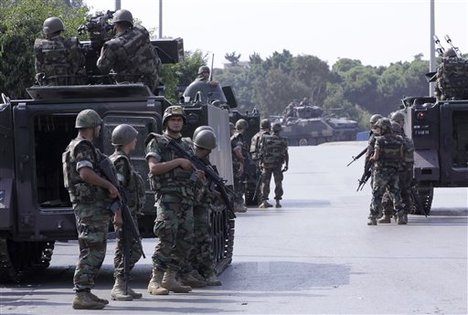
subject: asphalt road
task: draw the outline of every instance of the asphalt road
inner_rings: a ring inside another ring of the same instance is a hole
[[[0,286],[0,314],[181,314],[185,313],[210,314],[456,314],[467,314],[468,279],[467,260],[468,236],[468,188],[435,189],[432,216],[410,216],[408,225],[400,226],[395,223],[373,226],[366,226],[371,191],[367,185],[363,191],[356,192],[357,181],[363,169],[363,160],[346,167],[352,155],[356,155],[365,145],[364,141],[290,148],[290,169],[285,175],[283,208],[258,209],[253,207],[246,213],[238,214],[233,262],[220,277],[224,284],[219,287],[196,289],[190,294],[171,294],[167,296],[151,296],[145,292],[151,268],[150,257],[140,261],[135,269],[132,287],[144,293],[143,300],[110,303],[103,311],[76,311],[71,308],[73,271],[77,255],[76,242],[57,243],[50,268],[29,278],[24,284]],[[115,243],[111,240],[106,259],[94,292],[101,297],[109,298],[112,284],[112,253]],[[152,255],[155,239],[145,239],[144,244],[147,257]]]

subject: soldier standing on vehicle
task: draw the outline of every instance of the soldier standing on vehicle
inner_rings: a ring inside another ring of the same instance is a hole
[[[283,195],[283,191],[282,182],[284,177],[283,173],[287,171],[289,162],[287,139],[280,136],[280,132],[282,129],[281,124],[275,123],[272,128],[274,134],[270,135],[264,135],[261,140],[259,152],[260,152],[260,167],[262,171],[261,184],[261,199],[262,201],[258,208],[265,208],[273,206],[267,202],[270,190],[270,183],[272,175],[273,174],[275,185],[275,198],[276,202],[275,207],[280,208],[281,206],[280,201]]]
[[[194,243],[189,260],[193,268],[193,273],[195,278],[203,282],[208,286],[217,286],[221,285],[221,281],[217,278],[215,268],[215,260],[213,248],[212,228],[210,218],[212,211],[216,211],[216,209],[226,207],[222,201],[219,192],[215,189],[213,181],[207,178],[206,182],[197,194],[196,202],[194,208]],[[194,133],[193,141],[194,151],[195,155],[201,159],[207,166],[217,172],[216,167],[209,162],[209,155],[213,149],[217,147],[217,141],[216,136],[210,128],[199,129],[198,127],[199,132]],[[201,126],[205,128],[210,126]]]
[[[112,213],[114,217],[114,224],[121,227],[123,223],[120,209],[116,209],[113,214],[111,208],[112,200],[120,196],[117,187],[102,176],[99,166],[100,161],[107,158],[91,142],[100,135],[102,119],[94,110],[87,109],[80,112],[77,116],[75,126],[78,130],[78,136],[71,141],[63,154],[64,185],[68,189],[76,220],[80,253],[74,276],[74,289],[76,293],[72,305],[74,309],[103,309],[109,301],[99,298],[91,293],[95,280],[106,254],[107,234]]]
[[[373,170],[373,183],[372,190],[373,194],[370,209],[368,225],[377,225],[377,218],[382,211],[382,197],[387,189],[393,201],[393,207],[394,213],[398,216],[397,220],[398,224],[406,224],[405,217],[398,184],[399,180],[399,170],[403,157],[403,143],[401,137],[396,137],[392,132],[390,119],[386,118],[380,118],[375,125],[376,133],[380,135],[376,137],[374,153],[370,158],[370,162],[374,163]]]
[[[186,88],[183,94],[184,99],[191,102],[195,101],[199,101],[203,103],[211,103],[217,101],[217,106],[227,103],[226,98],[220,86],[219,82],[211,80],[210,75],[210,68],[207,66],[201,66],[198,70],[197,76],[193,82]]]
[[[151,188],[155,193],[157,216],[154,227],[154,233],[159,238],[159,242],[152,257],[153,263],[152,275],[148,287],[148,293],[155,295],[164,295],[171,291],[179,293],[187,293],[191,291],[192,287],[182,285],[176,278],[177,273],[181,270],[183,263],[187,261],[193,244],[193,208],[195,197],[195,188],[197,184],[204,176],[202,171],[195,170],[190,160],[178,157],[167,145],[170,141],[174,141],[188,151],[192,150],[190,139],[182,138],[181,133],[183,127],[186,122],[186,116],[181,106],[170,106],[164,112],[162,120],[164,131],[162,135],[154,133],[149,134],[145,142],[146,152],[146,157],[149,167]]]
[[[244,139],[244,134],[248,127],[248,122],[244,119],[240,119],[235,123],[236,131],[231,137],[232,158],[233,162],[234,184],[235,195],[234,206],[234,210],[237,212],[246,212],[247,210],[243,197],[245,192],[245,184],[244,180],[246,175],[245,172],[245,168],[248,158],[247,153],[246,142]]]
[[[61,35],[64,31],[64,25],[62,20],[58,17],[50,17],[45,20],[43,24],[43,32],[46,38],[44,39],[36,39],[34,45],[35,60],[36,80],[39,85],[67,85],[80,84],[83,79],[85,58],[83,53],[80,48],[78,39],[75,37],[66,39]]]
[[[109,157],[116,169],[117,173],[117,178],[125,194],[126,203],[135,224],[137,224],[137,214],[143,208],[145,200],[145,191],[144,182],[142,178],[135,170],[130,160],[130,154],[136,149],[137,137],[138,133],[135,128],[127,124],[120,124],[113,130],[111,138],[112,144],[115,148],[115,152]],[[129,275],[124,276],[124,250],[123,239],[119,237],[115,251],[114,264],[115,271],[114,272],[115,283],[111,292],[111,297],[113,300],[126,301],[142,298],[142,294],[136,292],[129,287],[125,280]],[[141,258],[142,254],[138,240],[133,240],[128,261],[129,263],[128,270],[131,271],[135,265],[137,261]],[[121,229],[117,227],[116,232],[122,233]]]
[[[115,37],[107,42],[103,45],[99,59],[97,61],[97,66],[103,74],[115,73],[115,80],[118,82],[141,82],[148,86],[153,93],[157,94],[157,90],[159,83],[159,76],[161,69],[161,61],[157,53],[156,48],[151,44],[148,31],[143,26],[134,26],[133,17],[130,11],[122,9],[115,12],[113,19],[114,29],[116,33]]]

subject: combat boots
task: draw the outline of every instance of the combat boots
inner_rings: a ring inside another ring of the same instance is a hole
[[[73,300],[72,307],[75,309],[91,309],[95,310],[102,309],[104,308],[106,304],[95,300],[95,296],[90,293],[91,292],[86,291],[82,291],[80,292],[76,292],[76,294]]]
[[[223,283],[219,280],[214,272],[212,272],[206,276],[206,280],[207,286],[221,286],[222,284]]]
[[[368,220],[367,225],[377,225],[377,219],[374,217],[369,217]]]
[[[193,288],[200,288],[208,286],[205,280],[199,279],[192,275],[192,273],[186,273],[181,275],[180,275],[179,279],[180,279],[182,285],[189,286]]]
[[[160,270],[154,269],[153,268],[152,275],[152,276],[149,282],[147,292],[153,295],[168,295],[169,291],[161,286],[161,283],[163,278],[164,272]]]
[[[407,214],[403,211],[405,210],[399,210],[397,214],[397,224],[400,225],[406,225],[407,223]]]
[[[172,291],[176,293],[187,293],[191,291],[193,289],[189,286],[185,286],[178,282],[176,278],[176,272],[172,270],[166,270],[163,277],[161,284],[162,287],[170,291]]]
[[[276,199],[276,203],[275,207],[277,208],[281,208],[283,206],[280,204],[280,200],[278,199]]]
[[[129,294],[129,290],[126,290],[126,283],[123,278],[117,277],[116,276],[114,285],[111,291],[111,296],[112,300],[123,301],[129,301],[133,300],[133,296]]]
[[[273,206],[269,203],[267,202],[269,201],[265,200],[259,205],[259,208],[268,208]]]
[[[392,215],[390,214],[385,214],[376,222],[381,223],[391,223],[391,221]]]
[[[88,292],[93,300],[104,304],[106,305],[110,303],[109,302],[107,299],[102,299],[98,297],[91,292]]]

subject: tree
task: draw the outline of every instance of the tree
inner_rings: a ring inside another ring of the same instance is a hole
[[[226,57],[224,58],[230,62],[232,66],[235,66],[239,64],[239,60],[241,56],[241,54],[236,55],[236,53],[235,51],[230,54],[226,53],[224,57]]]

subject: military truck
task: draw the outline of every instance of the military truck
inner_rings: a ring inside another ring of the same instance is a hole
[[[433,199],[434,187],[468,187],[468,100],[447,100],[439,101],[433,97],[405,97],[402,102],[406,114],[405,125],[405,132],[414,142],[415,149],[414,158],[414,180],[416,181],[418,204],[416,214],[429,214]]]
[[[0,108],[0,281],[20,280],[25,273],[48,267],[52,256],[55,241],[77,240],[75,219],[67,191],[63,185],[62,163],[61,156],[69,141],[78,134],[74,126],[76,115],[83,109],[94,109],[104,119],[101,135],[94,144],[105,153],[110,154],[114,151],[110,141],[113,128],[122,123],[132,124],[139,132],[137,149],[132,158],[136,170],[145,177],[148,172],[143,144],[148,133],[153,132],[161,133],[161,117],[164,110],[172,104],[162,96],[155,96],[143,83],[63,86],[34,86],[28,89],[31,99],[11,100],[3,93]],[[211,159],[228,185],[233,183],[229,130],[229,111],[207,104],[199,104],[185,107],[188,125],[183,132],[183,136],[191,136],[196,126],[209,125],[214,126],[218,139],[218,146],[211,154]],[[234,233],[234,219],[225,208],[211,215],[213,230],[213,243],[217,264],[216,268],[218,273],[222,272],[232,260]],[[147,202],[138,220],[142,237],[154,237],[152,230],[155,218],[154,197],[147,185]],[[163,63],[179,61],[182,42],[181,38],[165,42],[158,46]]]

